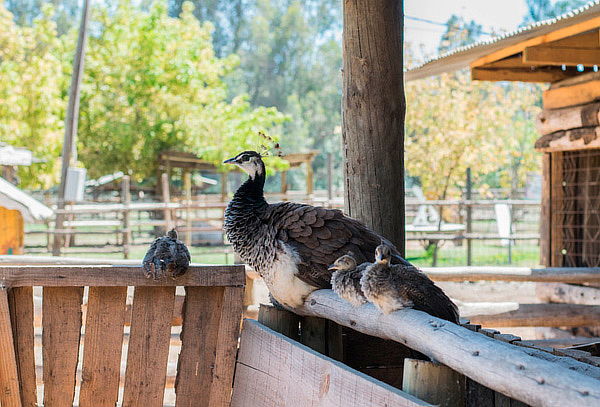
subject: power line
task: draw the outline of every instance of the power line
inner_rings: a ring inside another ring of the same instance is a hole
[[[418,17],[411,16],[405,15],[404,18],[412,20],[422,22],[439,26],[448,27],[449,25],[448,23],[444,23],[431,20]],[[482,31],[481,30],[480,34],[485,35],[492,35],[494,34]]]

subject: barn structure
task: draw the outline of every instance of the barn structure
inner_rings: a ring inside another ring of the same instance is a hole
[[[541,264],[556,267],[600,267],[600,71],[600,2],[596,1],[569,14],[529,26],[494,39],[473,44],[440,56],[406,73],[406,80],[415,80],[442,73],[468,68],[474,80],[550,83],[549,88],[543,92],[543,111],[538,118],[537,125],[540,135],[534,147],[543,154],[543,179],[541,233]]]

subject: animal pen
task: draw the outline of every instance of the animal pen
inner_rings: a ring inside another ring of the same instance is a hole
[[[409,308],[385,316],[370,305],[354,308],[327,289],[310,294],[302,307],[290,312],[263,305],[257,321],[245,320],[240,330],[244,276],[243,266],[194,266],[179,280],[148,281],[139,266],[0,266],[0,350],[0,403],[4,406],[69,406],[74,404],[93,406],[228,406],[426,406],[437,404],[456,406],[600,406],[600,356],[598,343],[583,339],[547,342],[522,340],[516,335],[482,327],[548,326],[565,327],[598,325],[600,270],[587,262],[596,246],[584,239],[595,237],[597,208],[586,200],[576,203],[577,221],[568,220],[572,210],[562,204],[545,204],[543,237],[546,268],[459,268],[426,270],[434,281],[460,283],[468,293],[476,281],[534,282],[542,301],[499,314],[475,313],[459,326]],[[344,1],[344,133],[346,153],[346,210],[403,248],[404,239],[404,197],[402,159],[402,21],[401,2],[389,0]],[[472,75],[477,79],[557,81],[583,76],[568,66],[575,62],[529,61],[530,47],[552,56],[553,41],[560,41],[559,48],[576,48],[569,38],[590,33],[600,42],[600,4],[596,3],[568,17],[528,27],[516,33],[453,53],[407,74],[408,79],[462,67],[479,58]],[[545,201],[571,194],[563,189],[593,186],[595,161],[578,157],[569,165],[553,166],[553,156],[546,156]],[[584,168],[585,177],[573,186],[555,175],[575,166]],[[364,150],[381,159],[376,175],[361,165]],[[591,152],[596,139],[588,131],[576,145]],[[550,142],[576,141],[567,133]],[[569,250],[582,255],[569,263]]]

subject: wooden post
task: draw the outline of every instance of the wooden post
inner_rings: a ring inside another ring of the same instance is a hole
[[[343,61],[343,130],[342,135],[345,160],[345,180],[346,212],[389,239],[403,254],[405,242],[404,195],[404,123],[405,105],[403,83],[403,1],[389,0],[350,0],[344,2]]]
[[[551,158],[551,192],[551,217],[548,221],[550,224],[550,237],[551,235],[549,266],[554,267],[563,267],[563,256],[562,227],[564,222],[563,181],[563,152],[553,152]]]
[[[312,160],[310,160],[306,162],[306,192],[307,196],[309,196],[313,194],[314,187],[313,172],[312,164]]]
[[[333,194],[333,157],[332,153],[328,153],[327,156],[327,189],[328,205],[330,208],[332,204]]]
[[[130,185],[130,176],[124,175],[122,179],[121,186],[121,200],[124,206],[123,217],[123,223],[122,238],[124,258],[129,259],[131,238],[130,221],[130,215],[129,206],[131,202]]]
[[[276,308],[270,305],[261,304],[259,311],[258,321],[271,329],[297,341],[299,340],[299,329],[300,317],[292,312],[285,310]]]
[[[65,123],[65,133],[62,151],[62,158],[61,181],[58,194],[57,209],[64,209],[65,204],[64,199],[65,195],[67,174],[71,161],[77,161],[77,156],[76,145],[75,141],[77,133],[78,122],[80,89],[81,79],[83,72],[88,19],[89,15],[89,4],[91,0],[85,0],[83,6],[82,15],[76,51],[73,63],[73,71],[71,79],[67,112]],[[60,256],[61,249],[64,236],[62,233],[54,233],[52,256]],[[64,222],[64,215],[60,213],[56,215],[55,230],[62,230]]]
[[[190,171],[185,171],[184,176],[184,181],[185,201],[186,207],[185,211],[186,219],[186,223],[185,242],[187,246],[191,246],[192,242],[192,221],[190,207],[192,203],[192,184],[191,175]]]
[[[472,187],[471,168],[466,168],[466,200],[472,200]],[[472,233],[472,207],[469,203],[466,207],[466,233],[468,234]],[[472,240],[467,236],[467,265],[470,266],[472,265]]]
[[[224,203],[227,199],[228,193],[228,173],[224,171],[221,175],[221,199]]]
[[[287,187],[288,189],[287,181],[287,171],[282,171],[280,174],[280,178],[281,188],[280,190],[281,194],[287,194]]]
[[[412,359],[405,359],[404,366],[402,390],[427,402],[444,407],[463,407],[465,404],[465,377],[457,372],[444,365],[438,364],[428,361]]]
[[[165,205],[164,212],[165,228],[165,233],[169,231],[173,226],[171,216],[171,212],[168,206],[170,202],[169,175],[168,172],[161,175],[162,194],[163,202]]]

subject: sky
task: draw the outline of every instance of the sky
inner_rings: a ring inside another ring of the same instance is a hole
[[[452,14],[460,15],[469,20],[473,20],[482,25],[485,32],[494,32],[511,31],[517,28],[522,21],[527,9],[524,0],[404,0],[405,16],[430,20],[440,23],[445,23]],[[425,52],[431,56],[435,56],[441,35],[446,30],[443,26],[431,24],[406,18],[405,23],[405,41],[417,45],[422,45]]]

